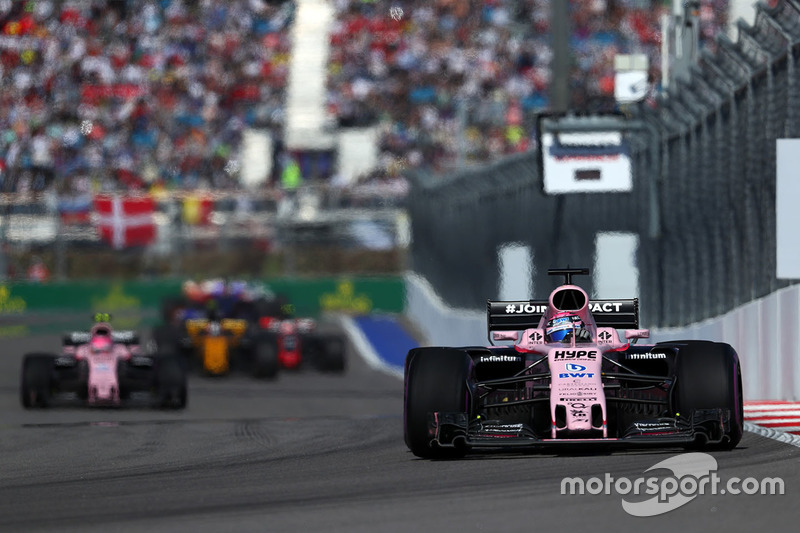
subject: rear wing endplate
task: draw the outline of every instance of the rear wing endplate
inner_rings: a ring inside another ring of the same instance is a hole
[[[548,308],[549,302],[545,300],[511,301],[497,301],[487,300],[487,325],[489,334],[494,331],[522,330],[539,327],[539,322]],[[588,305],[591,313],[598,327],[612,327],[616,329],[639,329],[639,318],[638,297],[633,299],[591,300]]]

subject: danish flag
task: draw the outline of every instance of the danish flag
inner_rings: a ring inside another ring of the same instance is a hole
[[[94,202],[95,211],[97,215],[97,225],[101,239],[112,244],[115,249],[121,249],[125,247],[149,244],[156,238],[156,227],[153,215],[155,208],[154,202],[151,196],[122,197],[115,195],[100,195],[95,197]]]

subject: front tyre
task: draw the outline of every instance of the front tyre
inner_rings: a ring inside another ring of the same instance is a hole
[[[737,446],[743,436],[743,404],[741,370],[738,356],[735,350],[728,344],[705,341],[687,341],[687,345],[680,347],[676,362],[676,382],[673,399],[675,413],[690,413],[696,409],[727,409],[730,413],[730,427],[723,436],[722,442],[703,446],[708,449],[731,450]]]
[[[472,369],[472,360],[465,351],[449,348],[417,348],[409,351],[406,360],[404,409],[404,428],[406,444],[414,455],[423,458],[451,458],[463,456],[464,452],[462,448],[442,448],[431,444],[432,437],[428,427],[429,415],[434,412],[469,412],[469,391],[468,382]]]

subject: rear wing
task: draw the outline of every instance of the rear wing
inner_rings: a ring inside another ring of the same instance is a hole
[[[91,333],[84,331],[72,331],[64,334],[62,338],[62,346],[78,346],[89,343],[91,339]],[[111,336],[113,343],[122,344],[127,346],[139,344],[139,335],[134,331],[128,331],[123,330],[119,331],[112,331]]]
[[[497,301],[487,300],[487,325],[489,334],[494,331],[500,331],[521,330],[538,327],[541,319],[548,308],[549,302],[545,300],[513,301]],[[598,327],[611,327],[617,329],[639,329],[639,315],[638,298],[631,299],[601,300],[591,300],[588,305],[590,311]]]

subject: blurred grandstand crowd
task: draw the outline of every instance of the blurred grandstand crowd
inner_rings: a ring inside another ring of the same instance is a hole
[[[503,155],[527,150],[535,140],[534,113],[547,109],[552,52],[550,42],[550,0],[333,0],[337,10],[337,25],[333,33],[329,78],[329,108],[341,125],[381,124],[381,166],[388,170],[398,159],[407,165],[444,171],[461,162],[486,161]],[[570,0],[572,65],[570,81],[571,109],[594,112],[614,110],[614,55],[620,53],[643,53],[649,57],[651,78],[656,84],[660,79],[660,16],[671,11],[672,0]],[[728,0],[703,0],[701,4],[701,44],[714,47],[713,37],[727,25]]]
[[[235,185],[235,159],[244,127],[268,128],[280,136],[290,48],[288,32],[295,8],[293,2],[252,0],[157,1],[153,0],[61,1],[48,0],[0,1],[0,192],[39,191],[54,185],[61,192],[144,188],[153,186],[226,188]]]
[[[160,188],[231,188],[237,186],[237,155],[244,127],[268,128],[279,142],[284,120],[284,96],[291,54],[289,34],[296,3],[282,0],[0,0],[0,192],[38,191],[53,188],[65,194],[104,190]],[[379,125],[381,158],[377,173],[392,173],[409,166],[444,171],[453,167],[461,154],[466,162],[484,161],[528,149],[535,138],[533,113],[547,109],[550,60],[550,0],[330,0],[336,9],[328,76],[328,109],[342,127]],[[616,53],[644,53],[649,55],[653,82],[660,80],[660,15],[669,11],[671,0],[571,0],[573,66],[570,87],[573,109],[596,111],[613,110],[613,58]],[[702,0],[702,43],[713,47],[713,38],[726,24],[728,0]]]

